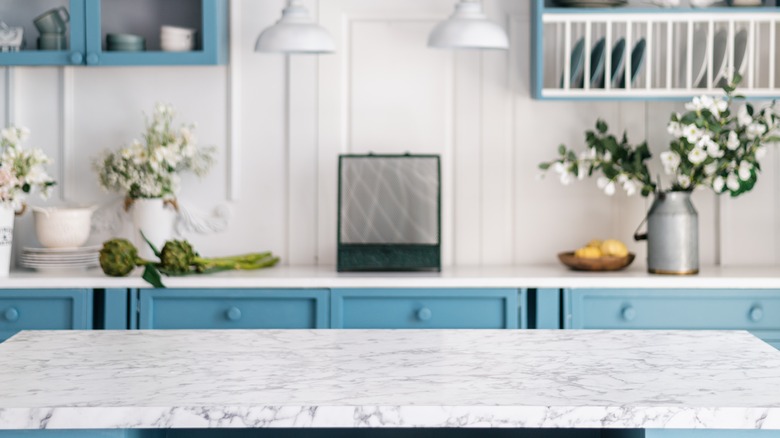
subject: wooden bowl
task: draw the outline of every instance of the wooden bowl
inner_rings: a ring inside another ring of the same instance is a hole
[[[558,254],[559,260],[565,265],[570,268],[579,271],[619,271],[629,266],[635,260],[635,253],[630,253],[624,257],[605,256],[600,258],[590,259],[576,257],[573,252],[566,252]]]

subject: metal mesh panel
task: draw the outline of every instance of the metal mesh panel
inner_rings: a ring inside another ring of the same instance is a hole
[[[353,157],[342,157],[340,181],[341,187],[340,238],[341,244],[429,244],[434,245],[439,243],[439,195],[440,185],[438,157],[426,156],[377,156]]]

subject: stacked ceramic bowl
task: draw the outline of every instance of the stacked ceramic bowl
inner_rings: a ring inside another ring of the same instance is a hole
[[[120,51],[137,52],[144,51],[146,47],[145,38],[138,35],[128,34],[107,34],[106,38],[107,48],[108,51]]]
[[[89,238],[91,229],[91,217],[96,208],[92,207],[74,208],[43,208],[33,207],[36,235],[42,247],[24,247],[19,261],[22,267],[43,271],[56,271],[93,268],[99,266],[99,246],[83,246]]]
[[[161,47],[162,50],[168,52],[180,52],[191,51],[195,49],[196,30],[188,28],[172,26],[162,26],[160,35]]]

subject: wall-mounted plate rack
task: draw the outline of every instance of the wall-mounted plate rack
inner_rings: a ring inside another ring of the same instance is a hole
[[[720,94],[722,86],[731,81],[736,72],[743,77],[739,92],[747,97],[760,98],[780,97],[780,68],[777,64],[779,45],[780,7],[739,8],[731,7],[670,9],[629,7],[605,8],[563,8],[546,6],[544,0],[535,0],[533,56],[532,71],[534,98],[572,100],[576,99],[637,100],[685,99],[702,94]]]

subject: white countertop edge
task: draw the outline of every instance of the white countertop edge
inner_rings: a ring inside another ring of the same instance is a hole
[[[718,408],[696,407],[589,406],[555,407],[533,406],[259,406],[183,406],[161,407],[69,407],[0,409],[0,430],[71,429],[221,429],[254,428],[543,428],[586,429],[718,429],[741,430],[780,430],[780,408]]]
[[[695,289],[780,289],[780,266],[754,267],[704,267],[700,274],[692,276],[668,276],[647,274],[642,267],[633,267],[625,271],[606,273],[587,273],[571,271],[559,265],[540,266],[447,267],[440,272],[338,273],[333,266],[311,267],[278,267],[260,271],[219,273],[214,275],[162,278],[168,288],[278,288],[282,289],[351,288],[535,288],[540,289],[553,288],[656,289],[682,288]],[[118,278],[106,276],[99,270],[63,273],[41,273],[30,271],[14,271],[9,278],[0,279],[0,289],[58,289],[73,288],[108,289],[151,288],[142,278],[140,269],[128,277]]]

